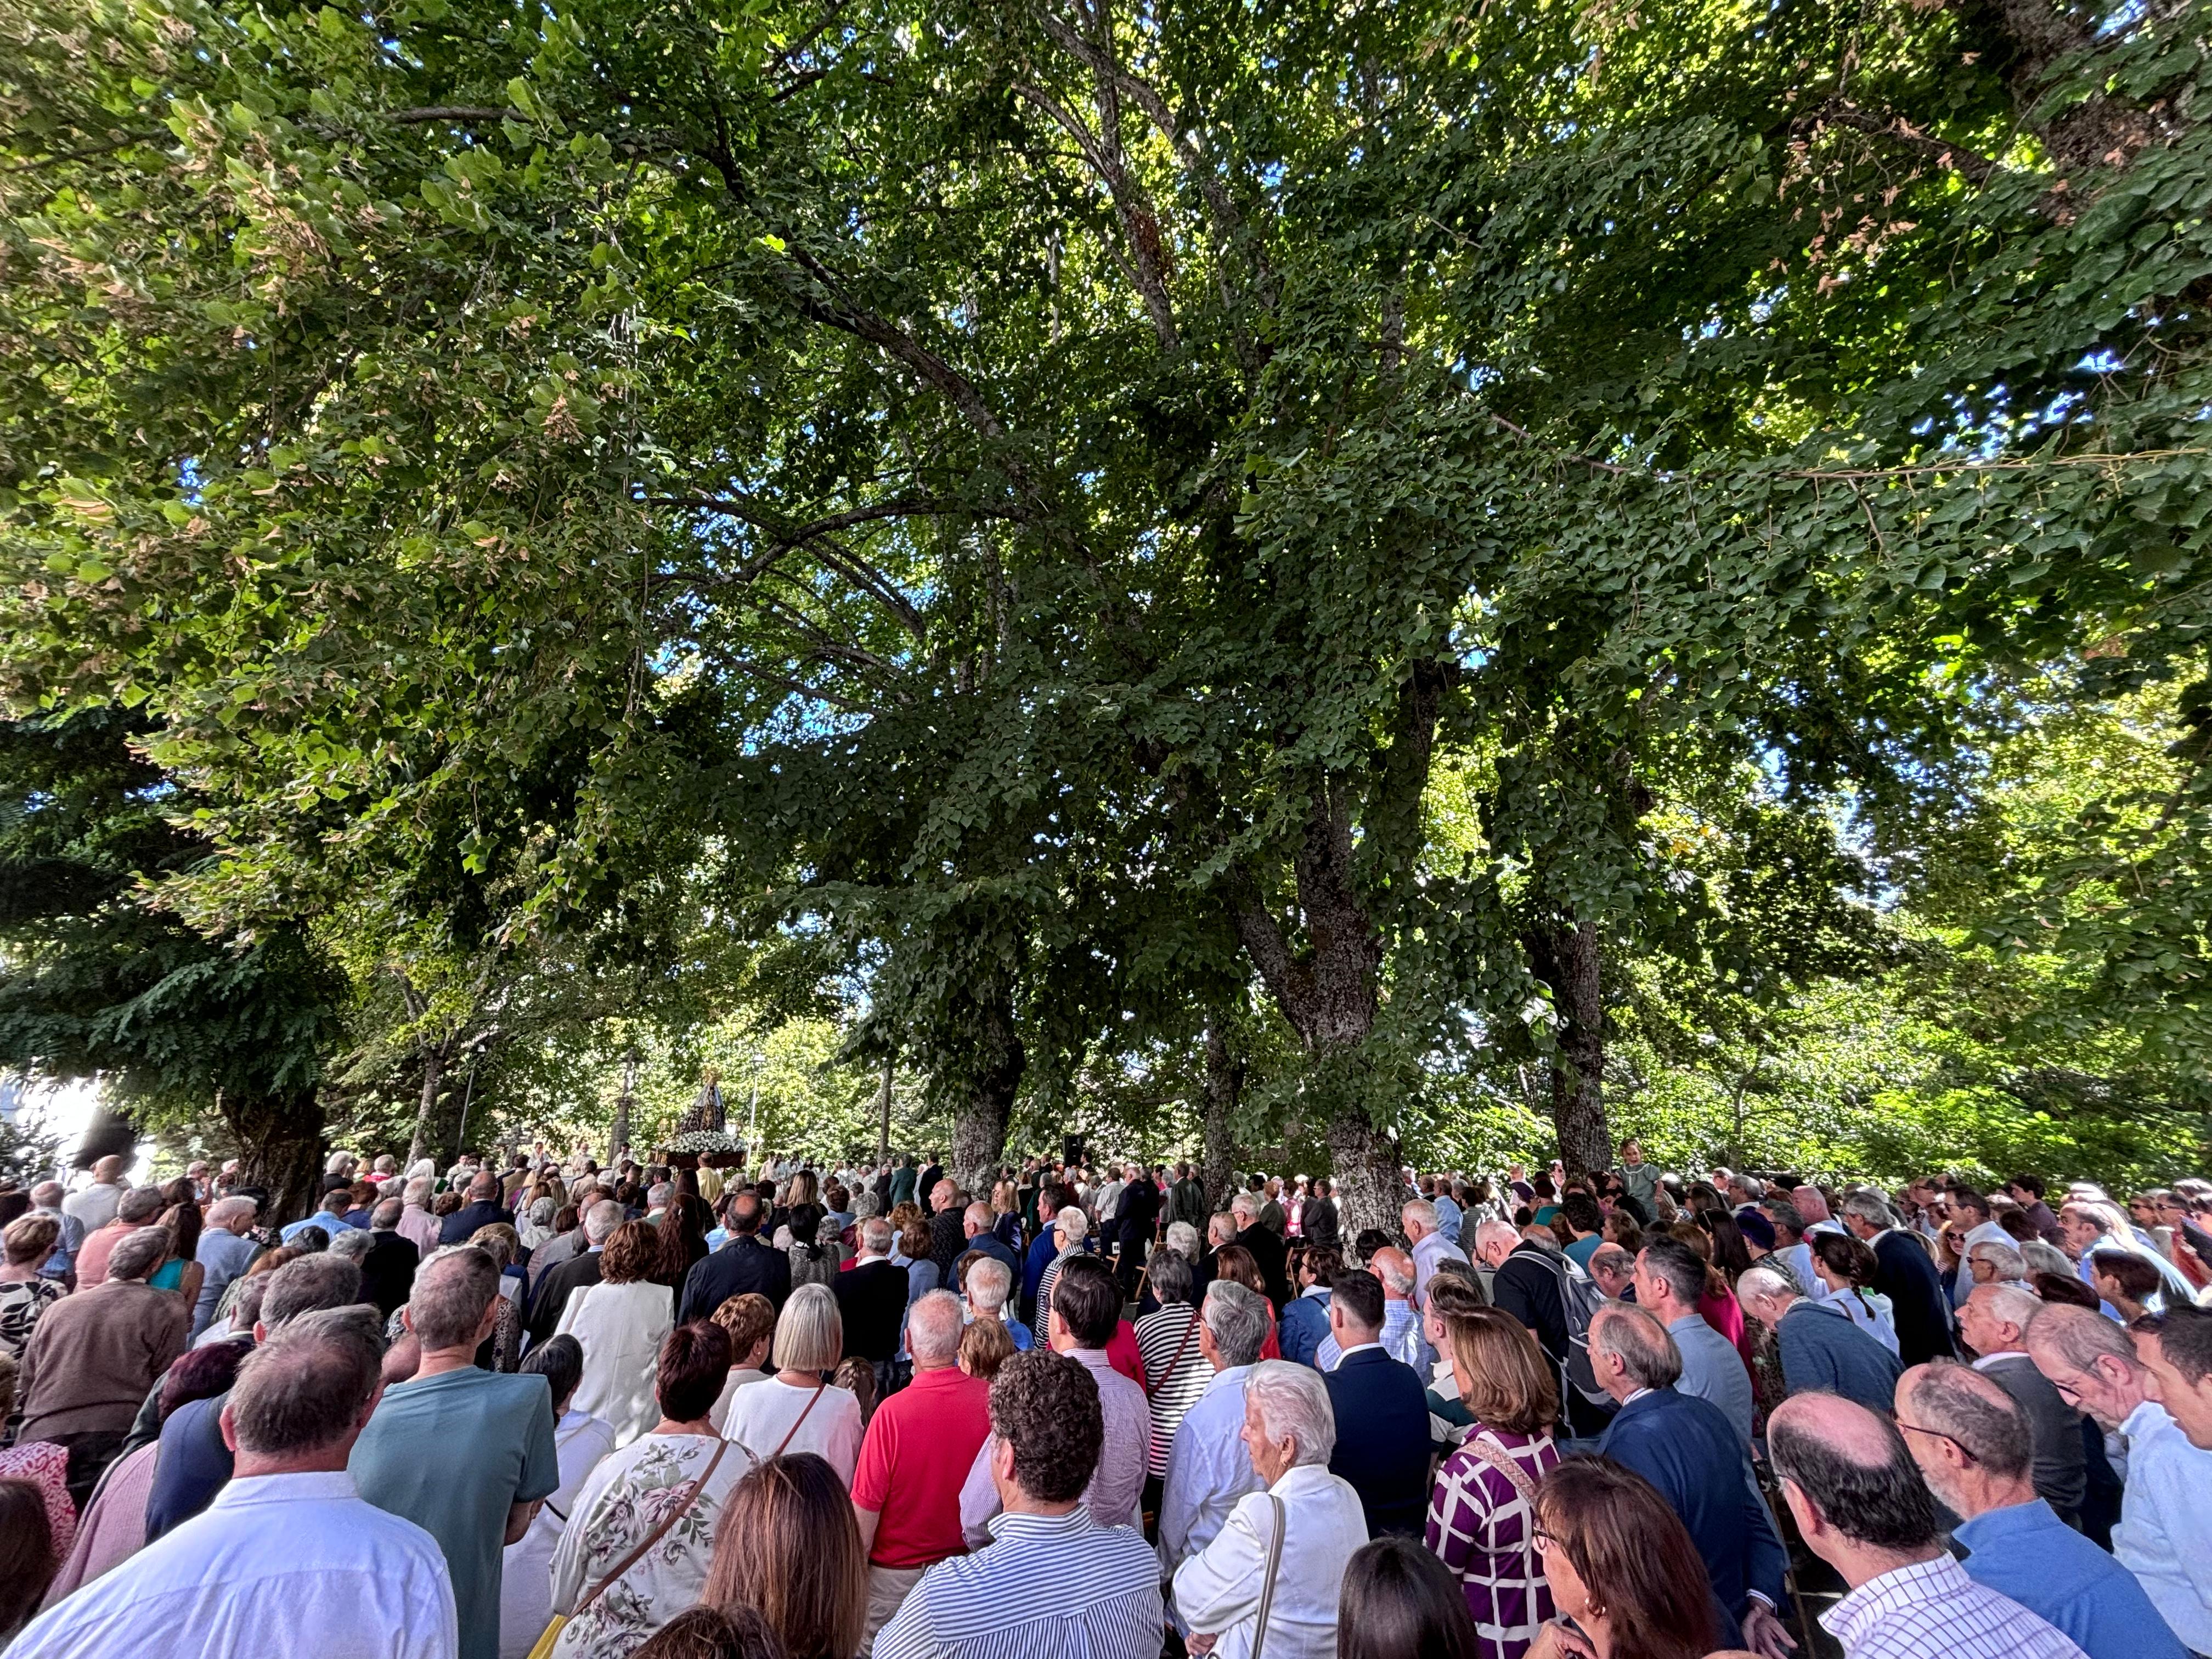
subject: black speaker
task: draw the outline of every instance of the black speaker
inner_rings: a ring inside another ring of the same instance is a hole
[[[1072,1134],[1064,1137],[1062,1163],[1066,1165],[1079,1165],[1085,1161],[1085,1137]]]

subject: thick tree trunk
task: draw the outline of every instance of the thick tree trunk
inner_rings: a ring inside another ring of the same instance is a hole
[[[1407,1191],[1400,1160],[1401,1150],[1396,1137],[1374,1125],[1366,1115],[1346,1113],[1331,1121],[1328,1129],[1342,1240],[1348,1255],[1360,1230],[1376,1227],[1395,1237]]]
[[[226,1102],[222,1110],[240,1145],[240,1170],[246,1184],[261,1187],[268,1194],[268,1206],[256,1219],[264,1224],[281,1224],[313,1213],[319,1200],[325,1144],[319,1106],[312,1091],[299,1095],[254,1102],[240,1106]]]
[[[1604,1020],[1601,979],[1601,949],[1595,924],[1586,922],[1576,927],[1559,926],[1532,930],[1528,940],[1532,972],[1552,991],[1553,1007],[1559,1019],[1551,1064],[1553,1119],[1560,1157],[1568,1175],[1590,1174],[1610,1167],[1613,1158],[1603,1100]]]
[[[444,1052],[441,1047],[426,1046],[424,1051],[424,1073],[417,1112],[406,1160],[409,1167],[428,1153],[431,1124],[443,1075]]]
[[[1234,1054],[1218,1022],[1209,1023],[1206,1035],[1206,1068],[1202,1135],[1200,1176],[1212,1212],[1227,1207],[1234,1179],[1234,1122],[1246,1070],[1243,1059]]]
[[[966,1090],[954,1114],[951,1176],[971,1196],[988,1195],[1002,1160],[1012,1109],[1025,1067],[1026,1054],[1016,1028],[1011,997],[1001,993],[977,1006],[974,1030],[975,1047]]]

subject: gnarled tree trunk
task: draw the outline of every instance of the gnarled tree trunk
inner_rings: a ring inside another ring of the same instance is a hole
[[[1206,1066],[1202,1135],[1200,1176],[1211,1211],[1225,1208],[1231,1196],[1235,1157],[1233,1127],[1246,1071],[1243,1058],[1233,1052],[1218,1021],[1209,1022],[1206,1034]]]
[[[259,1187],[268,1194],[268,1205],[256,1220],[265,1224],[279,1224],[313,1214],[319,1200],[325,1145],[319,1105],[312,1090],[293,1095],[240,1103],[222,1101],[222,1111],[240,1146],[240,1171],[245,1183]]]
[[[1612,1150],[1603,1099],[1604,1015],[1601,981],[1601,948],[1595,924],[1584,922],[1577,926],[1553,926],[1532,929],[1527,940],[1532,972],[1551,990],[1558,1025],[1551,1065],[1553,1120],[1561,1160],[1568,1176],[1595,1173],[1612,1165]]]
[[[975,1005],[972,1042],[965,1089],[955,1111],[951,1144],[951,1176],[972,1197],[988,1195],[1002,1160],[1011,1112],[1025,1068],[1026,1053],[1018,1032],[1011,994],[1000,990]]]

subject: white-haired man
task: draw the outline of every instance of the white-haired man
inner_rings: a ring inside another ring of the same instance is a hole
[[[860,1652],[868,1655],[877,1633],[890,1620],[915,1583],[933,1564],[965,1551],[960,1503],[962,1482],[989,1434],[989,1383],[963,1373],[957,1363],[964,1309],[953,1292],[938,1289],[921,1297],[908,1312],[906,1340],[914,1367],[912,1383],[882,1402],[869,1422],[850,1492],[868,1564],[868,1603]]]
[[[997,1320],[1006,1327],[1018,1352],[1025,1352],[1034,1346],[1034,1334],[1030,1328],[1012,1316],[1008,1306],[1013,1276],[1003,1262],[993,1257],[971,1264],[963,1285],[968,1320]]]
[[[1091,1224],[1087,1212],[1079,1206],[1067,1206],[1058,1211],[1054,1222],[1057,1249],[1053,1261],[1048,1264],[1039,1281],[1036,1304],[1038,1325],[1043,1325],[1052,1304],[1052,1296],[1061,1267],[1068,1259],[1085,1253]]]
[[[1428,1199],[1415,1199],[1401,1206],[1401,1228],[1409,1243],[1415,1276],[1412,1298],[1414,1308],[1425,1310],[1427,1282],[1439,1263],[1445,1261],[1468,1261],[1467,1255],[1444,1234],[1438,1206]]]

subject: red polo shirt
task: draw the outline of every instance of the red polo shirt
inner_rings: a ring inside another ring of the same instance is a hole
[[[988,1432],[988,1382],[969,1376],[956,1365],[915,1372],[910,1385],[884,1401],[875,1412],[866,1433],[850,1491],[856,1506],[878,1512],[879,1521],[869,1559],[872,1564],[896,1569],[924,1567],[965,1551],[959,1508],[960,1490]]]

